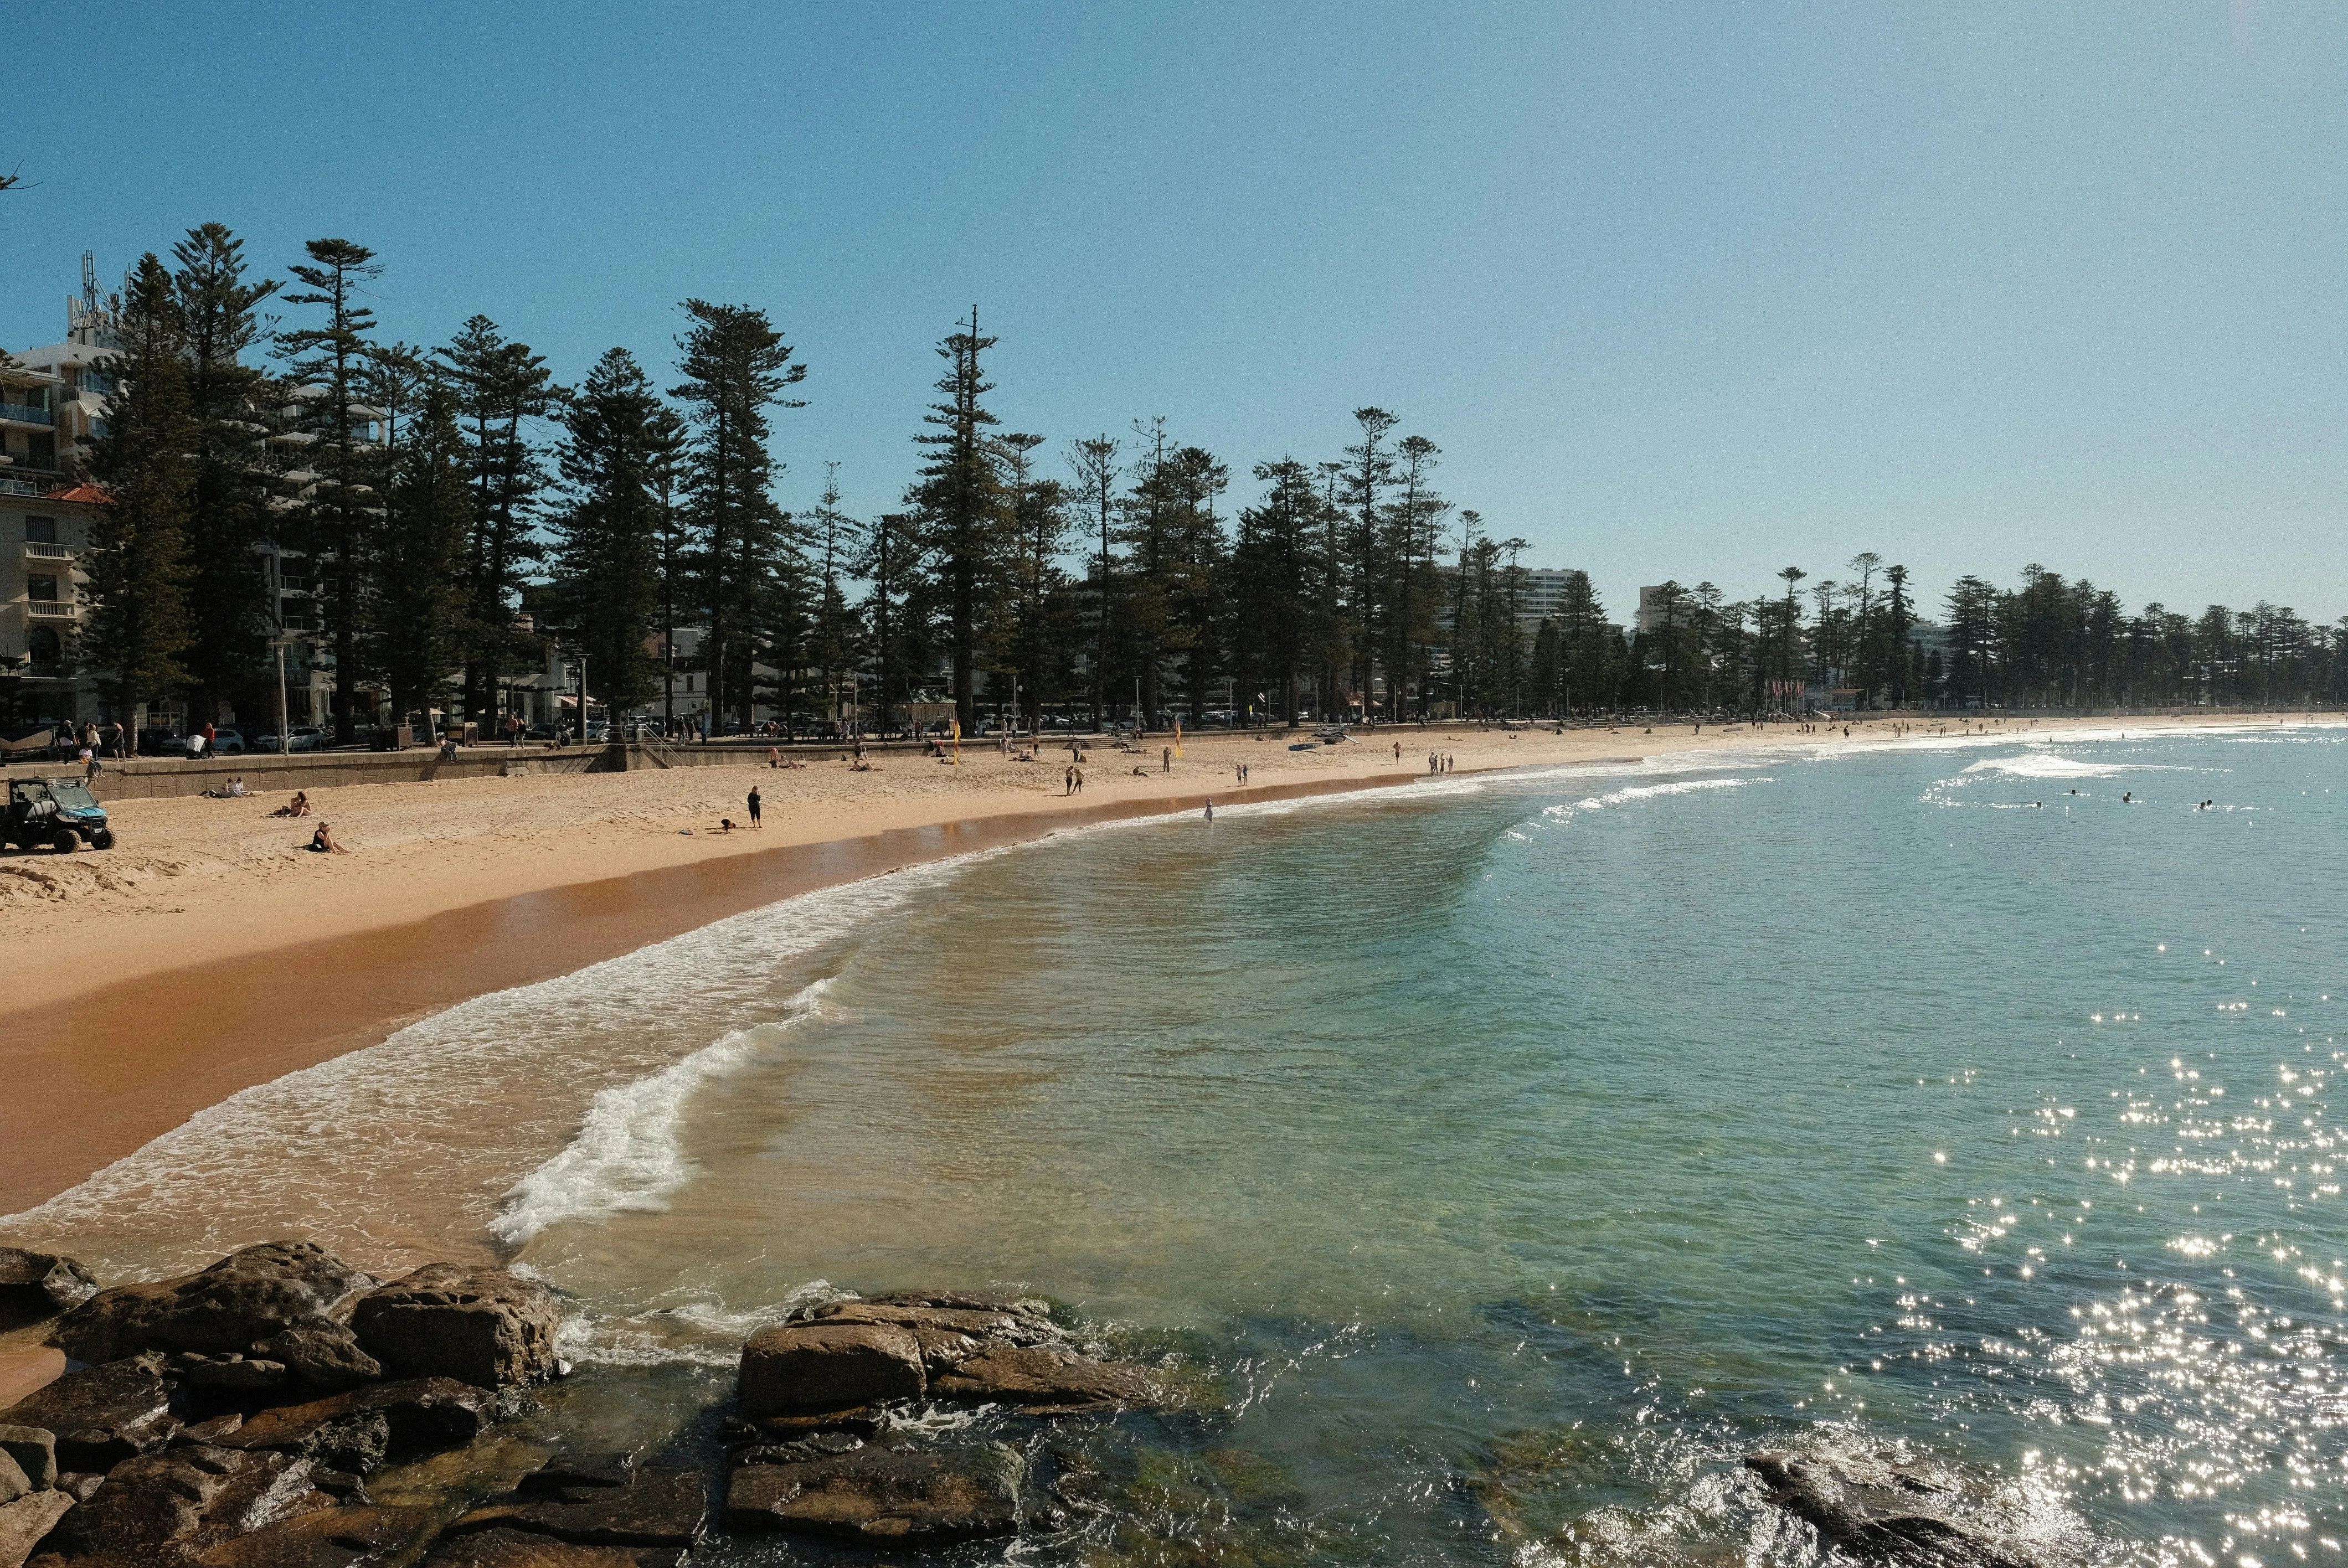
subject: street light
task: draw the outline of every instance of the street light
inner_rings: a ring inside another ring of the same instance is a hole
[[[290,756],[288,721],[289,700],[286,664],[286,651],[292,640],[283,635],[281,628],[281,634],[269,641],[275,653],[279,681],[279,696],[278,732],[280,743],[279,753],[282,758]]]

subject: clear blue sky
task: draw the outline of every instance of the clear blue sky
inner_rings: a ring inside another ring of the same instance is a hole
[[[2348,611],[2348,8],[2232,4],[1428,5],[111,5],[23,13],[10,41],[45,88],[19,98],[0,150],[36,188],[0,198],[9,263],[0,343],[53,343],[85,247],[108,278],[201,220],[227,221],[275,276],[305,238],[340,234],[378,250],[388,333],[429,343],[480,311],[577,379],[602,348],[622,343],[665,371],[685,295],[765,306],[804,354],[811,406],[778,419],[785,504],[805,505],[836,457],[852,509],[887,510],[907,478],[936,340],[973,301],[1003,341],[991,366],[1004,423],[1065,441],[1152,415],[1234,463],[1335,455],[1357,405],[1382,404],[1443,447],[1445,493],[1532,543],[1532,563],[1589,567],[1615,610],[1665,576],[1751,595],[1788,562],[1830,577],[1863,548],[1909,564],[1931,593],[1966,569],[2008,581],[2030,560],[2175,606],[2270,598],[2322,620]]]

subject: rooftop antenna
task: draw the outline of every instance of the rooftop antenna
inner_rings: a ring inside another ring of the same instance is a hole
[[[84,251],[81,265],[81,291],[78,298],[68,297],[68,335],[88,346],[97,347],[113,346],[108,340],[114,326],[114,312],[107,307],[98,292],[93,251]]]

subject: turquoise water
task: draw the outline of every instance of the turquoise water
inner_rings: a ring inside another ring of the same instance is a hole
[[[1123,1512],[1043,1559],[1397,1563],[1810,1561],[1735,1467],[1756,1446],[1909,1447],[1988,1470],[2023,1528],[2088,1555],[2148,1562],[2338,1560],[2348,1526],[2343,1327],[2348,1239],[2326,1106],[2337,1055],[2348,794],[2338,729],[2218,737],[1756,754],[1725,766],[1554,772],[1093,830],[759,912],[565,980],[467,1006],[347,1062],[248,1094],[6,1230],[108,1238],[117,1258],[162,1264],[198,1208],[211,1245],[301,1224],[361,1255],[491,1244],[573,1295],[576,1350],[644,1423],[678,1422],[721,1398],[730,1352],[779,1306],[823,1290],[1017,1284],[1077,1304],[1127,1353],[1167,1356],[1209,1380],[1220,1409],[1145,1423],[1153,1458],[1126,1475]],[[351,1168],[372,1173],[364,1203],[328,1198]]]

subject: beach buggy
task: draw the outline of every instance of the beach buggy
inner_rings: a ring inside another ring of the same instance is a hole
[[[81,780],[69,778],[10,778],[7,782],[7,804],[5,821],[0,821],[0,835],[23,850],[45,845],[58,853],[72,853],[83,841],[98,850],[109,849],[115,842],[105,812]]]

